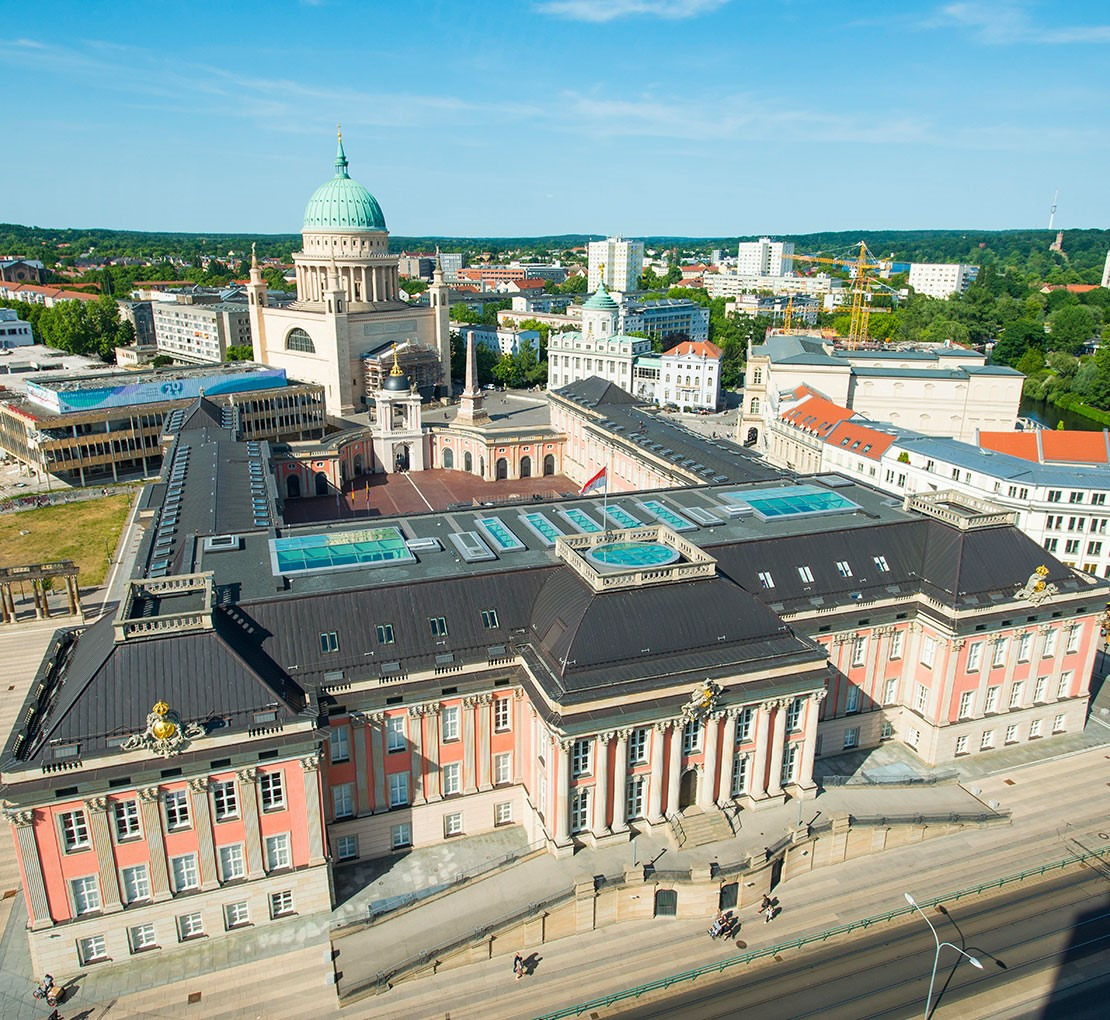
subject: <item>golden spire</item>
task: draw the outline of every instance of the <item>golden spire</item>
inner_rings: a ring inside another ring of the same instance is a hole
[[[392,344],[394,360],[390,375],[394,377],[404,375],[403,371],[399,365],[398,358],[398,348],[396,343]]]
[[[337,132],[338,142],[339,140],[341,143],[342,137],[341,124],[337,122]]]

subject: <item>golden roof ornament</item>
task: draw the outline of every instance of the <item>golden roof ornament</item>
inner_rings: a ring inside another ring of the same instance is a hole
[[[396,377],[405,374],[399,365],[398,356],[398,345],[394,342],[392,346],[394,360],[390,375]]]
[[[708,678],[696,688],[690,700],[682,709],[682,716],[687,719],[703,719],[707,717],[715,710],[722,691],[721,686],[711,679]]]
[[[167,758],[184,750],[192,740],[204,735],[205,731],[203,727],[194,723],[183,723],[178,713],[171,709],[167,702],[159,700],[152,708],[151,712],[147,715],[145,732],[131,736],[119,746],[124,750],[148,750]]]
[[[1024,599],[1035,605],[1039,604],[1058,592],[1057,586],[1046,581],[1049,574],[1049,568],[1042,564],[1035,569],[1027,580],[1024,586],[1018,588],[1015,593],[1015,598]]]

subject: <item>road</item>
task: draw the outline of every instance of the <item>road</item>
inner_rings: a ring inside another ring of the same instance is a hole
[[[986,898],[953,902],[942,911],[927,909],[942,942],[952,942],[980,960],[984,970],[976,970],[953,949],[942,948],[932,1015],[934,1020],[1031,1017],[1085,1020],[1105,1017],[1110,980],[1110,869],[1074,868],[1051,879]],[[724,978],[706,978],[681,992],[604,1016],[627,1020],[665,1017],[669,1020],[714,1020],[750,1016],[765,1020],[901,1018],[922,1017],[936,946],[922,917],[913,914],[873,934],[784,955],[776,961],[738,967]],[[753,916],[745,919],[745,926],[763,923]]]

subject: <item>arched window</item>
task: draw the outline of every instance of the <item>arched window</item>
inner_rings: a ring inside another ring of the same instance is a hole
[[[555,471],[555,459],[553,454],[548,454],[544,456],[543,465],[543,473],[545,476],[554,475]]]
[[[498,480],[503,480],[508,478],[508,469],[507,460],[504,458],[498,458],[495,464],[495,478]]]
[[[755,414],[760,413],[760,399],[757,397],[752,397],[750,404],[750,413]]]
[[[286,350],[295,351],[306,353],[315,353],[315,348],[312,340],[308,333],[299,327],[293,329],[287,334],[285,346]]]
[[[323,496],[328,494],[329,481],[327,475],[322,472],[315,473],[315,494],[318,496]]]
[[[463,463],[465,472],[472,473],[473,469],[473,461],[472,454],[468,451],[464,453]]]
[[[762,381],[762,368],[754,368],[752,375],[752,385],[760,385]]]
[[[287,495],[288,498],[298,498],[301,494],[301,482],[299,476],[294,474],[288,476],[286,481]]]
[[[520,462],[519,477],[522,478],[526,478],[531,477],[531,458],[527,456],[522,457]]]
[[[442,467],[445,469],[453,469],[454,465],[454,458],[453,451],[449,448],[444,448],[442,456]]]

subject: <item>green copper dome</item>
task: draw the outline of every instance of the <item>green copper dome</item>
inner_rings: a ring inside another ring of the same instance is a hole
[[[387,230],[384,216],[376,199],[361,185],[350,178],[347,170],[348,164],[340,136],[335,164],[335,176],[315,190],[306,207],[303,230],[321,229],[326,230],[350,231]]]
[[[595,292],[582,306],[586,309],[607,311],[609,312],[618,311],[618,306],[614,300],[610,297],[606,289],[603,281],[600,281],[598,288]]]

